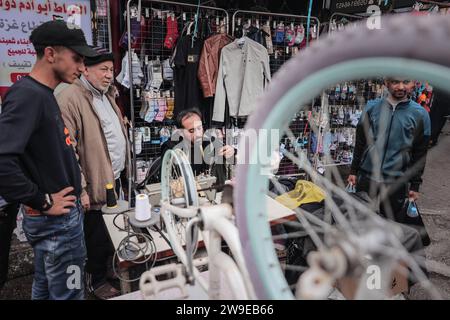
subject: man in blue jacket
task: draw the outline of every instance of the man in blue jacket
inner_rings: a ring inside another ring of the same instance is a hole
[[[380,201],[380,213],[386,217],[399,222],[403,222],[405,217],[402,209],[407,197],[416,201],[419,196],[419,188],[422,180],[431,130],[429,115],[425,109],[408,97],[416,84],[412,80],[397,78],[389,78],[384,82],[389,92],[388,97],[368,102],[356,129],[356,141],[353,160],[348,182],[356,186],[356,191],[366,191],[371,198]]]

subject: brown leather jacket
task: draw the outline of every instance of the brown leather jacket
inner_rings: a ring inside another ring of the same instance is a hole
[[[220,54],[223,47],[224,47],[233,41],[229,35],[225,34],[217,34],[205,40],[200,59],[198,73],[198,78],[200,82],[201,87],[203,91],[204,97],[212,97],[215,95],[216,87],[220,58]]]
[[[91,92],[77,79],[74,83],[61,91],[56,97],[66,126],[68,128],[79,162],[81,169],[81,173],[87,184],[86,189],[90,200],[91,210],[99,210],[106,202],[106,193],[105,188],[106,184],[110,183],[114,184],[115,180],[110,157],[105,136],[102,129],[99,118],[93,104],[93,97]],[[115,88],[112,85],[106,95],[114,110],[119,117],[123,133],[127,138],[127,134],[122,115],[119,108],[115,102],[114,92]]]

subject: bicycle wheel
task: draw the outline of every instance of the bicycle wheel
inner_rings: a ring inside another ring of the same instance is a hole
[[[199,199],[192,169],[186,156],[181,150],[169,150],[165,155],[162,164],[161,189],[161,203],[167,203],[182,208],[199,207]],[[186,242],[186,226],[189,219],[178,217],[171,212],[168,212],[169,220],[172,227],[175,231],[178,245],[183,246]],[[197,229],[194,229],[195,234],[193,235],[194,243],[197,243]],[[194,245],[193,251],[195,251],[195,247]]]
[[[445,17],[427,17],[398,16],[382,18],[382,30],[370,30],[361,22],[354,28],[329,36],[316,42],[302,53],[288,61],[276,74],[266,93],[257,100],[258,111],[249,117],[239,151],[240,158],[237,167],[237,181],[234,195],[237,221],[247,266],[256,292],[261,299],[290,299],[294,297],[287,283],[275,253],[271,231],[267,219],[267,209],[265,197],[268,193],[269,177],[260,172],[270,166],[270,160],[262,161],[258,158],[258,150],[276,150],[276,144],[261,133],[273,129],[281,131],[280,135],[289,134],[288,126],[290,120],[299,109],[321,93],[323,89],[339,82],[381,76],[399,76],[429,81],[435,86],[450,93],[450,89],[446,84],[450,83],[450,20]],[[339,193],[346,198],[340,191],[319,177],[315,177],[324,188],[328,196],[335,192]],[[311,237],[320,244],[320,240],[313,228],[309,226],[310,222],[303,216],[301,221]],[[345,229],[346,221],[342,220],[336,227],[341,231]],[[246,143],[252,136],[256,135],[256,143]],[[308,164],[300,159],[297,163],[308,169]],[[415,41],[420,38],[420,45]],[[355,207],[360,204],[352,203]]]

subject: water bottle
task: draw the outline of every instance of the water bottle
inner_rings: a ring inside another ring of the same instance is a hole
[[[419,216],[418,211],[415,203],[414,200],[410,199],[409,198],[409,202],[407,210],[407,215],[412,218],[415,218]]]

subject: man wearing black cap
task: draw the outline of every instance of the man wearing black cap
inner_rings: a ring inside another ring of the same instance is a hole
[[[86,69],[81,77],[57,95],[57,100],[61,110],[63,118],[71,136],[78,156],[83,175],[87,183],[86,191],[90,201],[84,203],[85,209],[91,209],[85,216],[84,225],[87,252],[86,277],[87,287],[97,298],[107,299],[120,293],[107,280],[107,270],[108,258],[113,256],[114,250],[102,216],[101,208],[106,202],[105,185],[110,184],[115,184],[116,189],[120,194],[120,177],[125,168],[127,150],[126,131],[121,113],[115,102],[115,89],[112,85],[113,79],[113,53],[104,53],[92,58],[85,58]]]
[[[28,240],[33,247],[35,270],[32,292],[32,299],[84,299],[84,293],[82,280],[84,263],[86,257],[82,225],[83,213],[79,199],[82,191],[80,170],[71,142],[68,130],[65,126],[53,92],[56,86],[61,82],[72,83],[84,69],[83,56],[96,56],[98,54],[87,45],[83,32],[79,29],[69,28],[64,21],[50,21],[39,26],[31,32],[30,40],[36,50],[37,60],[30,74],[13,85],[7,92],[0,117],[0,194],[8,203],[21,203],[26,206],[23,227]]]

